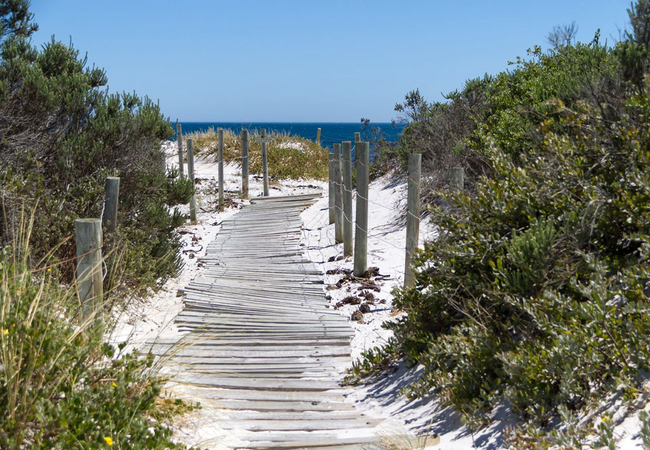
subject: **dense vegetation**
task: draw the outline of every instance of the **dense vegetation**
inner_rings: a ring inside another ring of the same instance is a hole
[[[103,238],[109,276],[105,278],[106,306],[121,299],[120,292],[150,286],[178,270],[178,239],[173,229],[185,219],[169,207],[187,200],[192,191],[191,184],[166,170],[160,142],[172,135],[172,128],[155,103],[131,93],[108,94],[105,71],[88,65],[76,49],[53,39],[39,50],[30,44],[30,36],[36,29],[27,0],[0,0],[0,239],[2,246],[0,253],[0,448],[176,448],[170,440],[171,431],[160,421],[165,414],[152,359],[135,354],[123,354],[103,341],[101,321],[79,319],[79,303],[74,288],[67,288],[74,274],[74,219],[101,216],[105,177],[112,174],[121,177],[120,205],[118,231]]]
[[[614,47],[603,44],[597,34],[592,42],[573,44],[566,38],[546,53],[536,46],[526,59],[518,59],[512,70],[469,82],[445,103],[427,104],[416,90],[397,108],[411,117],[395,156],[420,151],[431,169],[438,160],[465,165],[472,181],[463,192],[436,191],[452,206],[445,209],[433,207],[432,219],[440,231],[440,238],[428,244],[418,257],[416,287],[398,292],[395,304],[407,314],[390,326],[396,334],[387,347],[371,351],[356,366],[357,375],[378,370],[401,355],[424,366],[424,376],[405,390],[410,397],[434,393],[461,412],[471,426],[488,423],[491,410],[499,402],[506,401],[521,418],[539,427],[546,427],[560,412],[565,418],[588,407],[607,393],[621,388],[628,400],[636,397],[644,371],[650,369],[650,124],[650,1],[639,0],[630,8],[631,30]],[[444,186],[444,172],[428,172],[439,188]],[[544,448],[550,441],[539,438],[537,444]]]

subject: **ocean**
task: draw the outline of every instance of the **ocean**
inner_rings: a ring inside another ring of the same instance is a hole
[[[219,128],[230,129],[238,134],[243,129],[253,130],[265,128],[268,132],[272,131],[285,132],[315,141],[317,133],[317,129],[321,127],[321,144],[327,148],[331,148],[333,143],[345,141],[354,141],[354,132],[360,132],[362,141],[371,140],[369,128],[378,128],[387,141],[396,143],[405,125],[397,122],[394,126],[390,123],[371,123],[367,130],[362,123],[302,123],[298,122],[278,123],[259,122],[247,123],[223,122],[179,122],[182,126],[183,134],[199,131],[206,131],[212,127],[215,131]]]

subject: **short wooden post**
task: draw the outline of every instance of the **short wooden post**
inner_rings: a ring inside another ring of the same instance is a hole
[[[343,224],[344,256],[353,256],[353,233],[352,210],[352,184],[351,161],[351,141],[343,141],[342,146],[343,187],[344,189],[343,196]]]
[[[179,166],[179,172],[180,176],[184,176],[184,159],[183,154],[182,131],[182,126],[181,124],[177,124],[177,144],[178,148]]]
[[[105,197],[103,219],[103,224],[109,234],[110,233],[115,231],[117,223],[117,219],[119,199],[119,195],[120,177],[107,177],[105,183]]]
[[[78,219],[75,221],[76,243],[77,265],[76,275],[77,279],[77,290],[81,304],[82,318],[85,320],[93,316],[97,316],[101,313],[102,291],[102,253],[101,248],[102,240],[101,219]]]
[[[218,182],[219,208],[223,208],[224,204],[224,163],[223,158],[224,136],[224,129],[218,129],[218,176],[219,180]]]
[[[359,142],[360,142],[361,138],[360,140],[360,132],[355,132],[354,135],[355,144]]]
[[[405,271],[404,284],[406,288],[412,287],[415,283],[415,274],[413,268],[413,257],[418,244],[419,236],[420,212],[420,191],[421,169],[421,154],[410,154],[408,160],[408,189],[407,206],[406,239]]]
[[[187,154],[188,172],[188,176],[192,186],[193,192],[190,201],[190,220],[193,224],[197,222],[196,201],[194,169],[193,141],[194,140],[188,138],[187,145]]]
[[[464,169],[461,167],[452,167],[451,170],[451,174],[450,185],[452,188],[462,190],[464,187]]]
[[[342,199],[343,189],[341,165],[341,145],[338,143],[333,144],[334,152],[334,171],[335,205],[335,243],[343,243],[343,208]]]
[[[356,146],[357,176],[356,226],[354,248],[354,259],[353,274],[358,277],[363,276],[367,269],[367,248],[368,226],[368,195],[369,173],[369,142],[358,142]]]
[[[329,175],[329,224],[335,223],[335,184],[334,182],[335,178],[334,153],[330,152],[328,153],[329,163],[328,169]]]
[[[249,195],[249,135],[248,130],[243,129],[241,132],[241,138],[242,160],[242,198],[247,199]]]
[[[262,155],[263,177],[263,195],[268,198],[269,195],[268,169],[267,148],[267,142],[265,141],[266,135],[266,130],[261,128],[260,135],[261,139],[262,137],[261,148]]]
[[[321,128],[318,128],[317,131],[316,143],[319,144],[320,144],[321,138]]]

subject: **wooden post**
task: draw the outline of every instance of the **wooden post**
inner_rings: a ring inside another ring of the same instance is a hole
[[[462,190],[464,187],[464,169],[461,167],[452,167],[451,170],[451,177],[450,184],[453,189],[457,189]]]
[[[82,318],[85,320],[95,315],[99,315],[101,311],[102,293],[102,255],[101,246],[102,238],[101,223],[100,219],[78,219],[75,221],[76,241],[77,267],[76,273],[78,293],[82,309]]]
[[[352,184],[351,161],[351,141],[343,141],[342,146],[343,185],[344,189],[343,196],[343,228],[344,250],[344,256],[353,256],[353,233],[352,210]]]
[[[415,275],[412,264],[414,254],[418,244],[419,238],[420,210],[420,191],[421,169],[421,154],[410,154],[408,161],[408,187],[407,210],[406,233],[406,245],[405,266],[404,287],[409,288],[415,284]]]
[[[105,183],[105,198],[103,218],[103,223],[108,233],[114,232],[117,224],[117,219],[119,199],[119,193],[120,177],[107,177]]]
[[[334,178],[335,200],[335,243],[343,243],[343,210],[342,197],[343,189],[341,166],[341,145],[338,143],[333,144],[334,152]]]
[[[369,172],[369,142],[359,142],[356,146],[357,176],[356,226],[354,248],[354,267],[353,274],[358,277],[363,276],[367,269],[367,248],[368,226],[368,194]]]
[[[320,144],[321,138],[321,128],[318,128],[317,131],[316,143],[319,144]]]
[[[241,138],[242,160],[242,198],[247,199],[249,194],[249,135],[248,130],[243,129],[241,132]]]
[[[219,208],[223,208],[224,204],[224,163],[223,158],[224,136],[224,130],[220,128],[218,131],[218,174],[219,182],[218,186],[219,204]]]
[[[267,143],[272,141],[272,139],[266,137],[266,130],[261,128],[260,133],[260,138],[254,140],[261,143],[262,162],[263,180],[263,195],[268,198],[269,195],[268,170],[267,147]]]
[[[193,140],[188,138],[187,145],[187,154],[188,172],[188,176],[192,186],[193,192],[190,201],[190,220],[193,225],[197,222],[196,203],[195,183],[194,172]]]
[[[179,161],[179,173],[181,177],[184,175],[184,165],[182,137],[182,126],[181,124],[177,124],[177,141]]]
[[[354,135],[355,144],[355,148],[357,143],[361,141],[361,139],[360,132],[355,132]],[[355,171],[356,171],[356,161],[357,157],[356,156],[356,148],[355,149],[355,157],[353,161],[352,162],[352,170]]]
[[[335,178],[334,153],[328,152],[329,164],[328,168],[329,176],[329,224],[335,223],[335,184],[334,182]]]

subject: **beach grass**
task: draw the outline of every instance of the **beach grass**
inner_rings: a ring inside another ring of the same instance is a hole
[[[319,144],[307,139],[284,132],[271,131],[265,136],[273,140],[268,146],[268,162],[270,179],[312,179],[325,180],[328,176],[328,159],[327,150]],[[196,154],[216,161],[218,157],[218,138],[217,131],[211,127],[207,131],[187,133],[183,140],[192,139]],[[235,133],[230,129],[224,129],[224,162],[229,163],[241,163],[241,135]],[[262,162],[261,143],[255,142],[255,139],[260,138],[260,130],[252,128],[249,132],[249,169],[251,174],[262,174]]]

